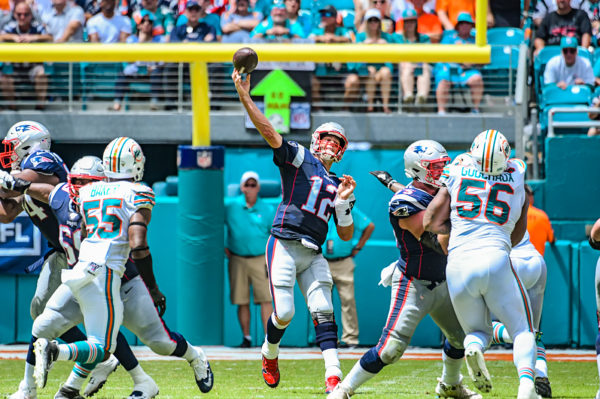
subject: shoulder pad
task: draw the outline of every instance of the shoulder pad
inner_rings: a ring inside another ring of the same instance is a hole
[[[515,158],[511,159],[509,159],[507,163],[507,171],[510,173],[514,172],[515,170],[520,172],[521,173],[525,173],[527,169],[527,166],[521,159]],[[513,170],[510,169],[512,168]]]
[[[426,205],[420,202],[415,194],[415,190],[410,188],[406,188],[394,194],[389,204],[389,212],[397,217],[404,218],[420,212],[426,209]]]

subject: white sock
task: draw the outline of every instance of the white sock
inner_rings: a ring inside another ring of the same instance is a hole
[[[202,361],[206,361],[206,356],[203,351],[199,348],[195,348],[191,343],[187,342],[188,347],[182,357],[189,362],[191,362],[197,358],[198,356]]]
[[[252,336],[250,335],[244,335],[244,338],[249,341],[252,341]]]
[[[264,357],[268,359],[274,359],[278,357],[279,351],[279,343],[271,344],[273,343],[268,342],[265,335],[265,340],[262,346],[261,352]]]
[[[34,365],[32,365],[26,362],[25,365],[24,379],[25,383],[28,387],[34,387],[35,385],[35,381],[33,376],[34,372]]]
[[[145,372],[139,363],[136,367],[131,370],[128,371],[134,383],[134,385],[141,383],[149,377]]]
[[[462,378],[460,371],[463,363],[463,358],[457,359],[452,358],[448,356],[443,350],[442,352],[443,368],[441,380],[445,383],[451,385],[456,385],[461,382]]]
[[[65,384],[68,387],[76,389],[77,391],[81,390],[83,384],[86,379],[86,378],[78,376],[78,375],[73,372],[71,372]]]
[[[340,361],[339,361],[337,349],[333,348],[322,351],[323,356],[325,365],[325,378],[329,378],[331,376],[337,376],[341,378],[343,374],[340,367]]]
[[[464,340],[464,343],[465,351],[469,349],[479,349],[482,353],[483,351],[486,346],[482,339],[476,334],[467,334],[467,335]]]
[[[350,372],[343,381],[342,385],[349,388],[354,391],[363,384],[367,381],[374,377],[376,374],[369,372],[362,368],[359,359],[353,367]]]
[[[600,377],[600,354],[597,354],[596,359],[597,357],[597,364],[599,375]]]
[[[59,351],[58,355],[57,360],[71,360],[70,356],[71,356],[72,351],[71,350],[67,344],[59,344],[58,347],[59,347]]]
[[[529,380],[532,384],[535,378],[534,373],[534,369],[536,354],[536,347],[534,335],[530,332],[522,332],[514,337],[513,352],[514,365],[517,367],[520,383],[524,383],[522,381]]]

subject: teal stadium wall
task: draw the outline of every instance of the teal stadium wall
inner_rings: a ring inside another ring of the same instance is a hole
[[[536,204],[549,212],[559,240],[554,246],[547,245],[545,258],[548,265],[548,278],[542,327],[545,342],[550,346],[593,346],[597,330],[593,282],[595,265],[600,252],[591,250],[585,241],[583,226],[594,221],[600,214],[595,208],[598,202],[600,186],[589,183],[598,181],[598,172],[577,163],[569,152],[589,161],[600,151],[600,141],[567,137],[546,140],[547,155],[546,180],[531,182],[536,194]],[[370,170],[387,170],[403,183],[407,182],[403,170],[403,151],[397,150],[348,151],[341,164],[334,166],[334,170],[353,175],[358,183],[356,191],[357,205],[372,219],[376,226],[372,238],[356,258],[355,282],[361,344],[371,345],[377,342],[387,315],[391,290],[377,285],[381,269],[398,257],[387,213],[387,204],[392,194],[369,174]],[[157,201],[149,234],[149,243],[153,253],[157,278],[161,289],[167,297],[166,323],[173,331],[178,328],[177,311],[177,220],[178,198],[173,196],[160,196]],[[30,333],[29,302],[35,288],[35,276],[14,276],[0,275],[0,298],[6,306],[0,324],[0,343],[28,342]],[[249,168],[257,171],[263,179],[279,180],[278,169],[272,164],[272,151],[263,148],[249,149],[230,148],[226,150],[225,185],[238,182],[242,173]],[[308,346],[314,341],[314,330],[301,294],[296,287],[295,293],[296,315],[283,340],[283,346]],[[223,296],[214,300],[224,302],[223,345],[238,346],[242,340],[235,307],[229,302],[229,285],[225,257],[222,264],[215,264],[214,268],[225,268]],[[428,316],[414,335],[411,345],[439,347],[441,340],[441,333]],[[252,317],[251,332],[256,346],[262,341],[263,332],[257,307],[251,304]],[[339,296],[334,291],[334,303],[337,319],[340,320]],[[140,343],[132,336],[127,334],[130,343]],[[195,344],[203,344],[202,337]],[[460,152],[456,151],[449,155],[454,156]]]

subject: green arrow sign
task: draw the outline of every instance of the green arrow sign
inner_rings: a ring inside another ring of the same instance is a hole
[[[251,95],[258,96],[264,96],[265,111],[265,115],[279,133],[289,133],[290,129],[290,102],[292,96],[305,96],[305,91],[287,74],[282,70],[273,70],[262,79],[251,91]]]

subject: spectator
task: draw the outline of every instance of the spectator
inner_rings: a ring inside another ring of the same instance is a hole
[[[215,32],[216,41],[221,41],[221,20],[219,15],[215,14],[207,13],[207,9],[211,6],[210,0],[196,0],[195,3],[200,7],[197,16],[197,20],[206,24],[214,28]],[[188,21],[188,14],[189,13],[185,12],[177,18],[176,26],[185,26]],[[187,9],[187,4],[189,1],[186,4],[186,11]]]
[[[542,210],[534,207],[534,197],[533,192],[530,186],[527,183],[524,188],[529,199],[529,205],[527,217],[527,230],[530,236],[530,240],[539,253],[543,256],[545,251],[545,246],[546,242],[553,244],[555,243],[555,237],[548,215]]]
[[[600,134],[600,129],[596,127],[589,127],[587,135],[590,136],[595,136]],[[592,99],[591,106],[596,108],[600,108],[600,97],[596,97]],[[590,112],[588,114],[589,119],[593,120],[597,120],[600,119],[600,113]]]
[[[254,39],[263,39],[267,41],[284,42],[290,41],[293,38],[304,38],[304,32],[301,25],[298,23],[291,23],[287,17],[287,13],[285,5],[281,2],[275,2],[270,12],[270,17],[259,24],[256,27],[251,33],[251,37]]]
[[[357,71],[349,79],[358,80],[358,75],[365,76],[365,88],[367,95],[367,112],[373,112],[376,89],[376,85],[379,84],[381,94],[383,111],[386,113],[391,113],[389,106],[389,100],[391,89],[392,73],[393,65],[389,63],[384,64],[355,64],[350,67]],[[378,9],[372,8],[365,13],[365,19],[366,31],[358,34],[356,39],[357,43],[372,44],[381,44],[393,42],[391,36],[382,31],[381,14]]]
[[[319,11],[320,19],[320,23],[316,29],[315,27],[309,37],[317,43],[350,43],[355,41],[355,37],[352,30],[337,25],[337,11],[334,6],[330,5]],[[312,77],[312,97],[313,103],[318,103],[322,101],[321,96],[321,85],[320,78],[327,76],[338,76],[348,74],[348,63],[320,63],[316,65],[315,73]],[[345,85],[344,102],[349,104],[357,97],[360,86],[360,81],[357,75],[353,74],[345,77]]]
[[[357,28],[358,32],[363,32],[366,30],[365,19],[364,17],[368,9],[375,9],[380,10],[382,27],[382,32],[391,34],[395,32],[395,26],[394,19],[391,18],[390,13],[390,5],[388,0],[355,0],[355,25]]]
[[[83,27],[85,20],[83,9],[75,4],[70,3],[66,0],[52,0],[53,7],[51,11],[42,15],[42,21],[48,31],[48,33],[52,35],[54,42],[60,43],[69,42],[83,42]]]
[[[535,2],[535,8],[532,15],[533,21],[536,26],[539,26],[545,17],[552,12],[557,10],[557,0],[539,0]],[[590,19],[593,19],[593,6],[589,4],[588,0],[570,0],[570,4],[571,8],[575,9],[579,9],[587,13]],[[597,2],[597,0],[592,0],[591,3]]]
[[[438,114],[442,115],[446,113],[446,106],[448,101],[451,85],[455,84],[459,87],[469,86],[473,105],[472,112],[478,114],[484,87],[481,73],[471,64],[453,64],[440,63],[435,66],[434,70],[436,85],[436,97],[438,105]],[[460,13],[457,18],[456,29],[457,33],[456,36],[446,38],[442,40],[441,44],[473,44],[475,41],[470,32],[474,26],[473,19],[469,13]]]
[[[37,99],[36,109],[41,110],[45,108],[48,80],[42,63],[12,63],[13,72],[0,75],[0,80],[5,99],[9,102],[8,108],[12,110],[16,110],[15,99],[15,88],[14,90],[15,77],[21,79],[25,77],[34,85]],[[0,34],[0,41],[5,42],[23,43],[52,42],[52,36],[46,32],[45,28],[33,20],[33,15],[31,7],[25,2],[19,2],[14,9],[14,16],[15,20],[8,23]]]
[[[88,36],[90,42],[110,43],[125,42],[132,31],[130,22],[128,18],[115,13],[115,0],[100,0],[100,6],[101,12],[88,20],[87,27]]]
[[[522,17],[521,8],[521,0],[488,0],[488,6],[487,23],[488,27],[512,27],[519,28],[522,26],[521,15]],[[541,4],[542,0],[539,1]]]
[[[146,12],[152,14],[153,18],[152,24],[153,26],[153,36],[162,36],[164,41],[169,36],[174,27],[175,22],[173,15],[168,7],[159,6],[159,0],[142,0],[138,8],[132,12],[132,19],[136,27],[139,26],[142,20],[142,14]]]
[[[590,46],[591,36],[591,23],[586,13],[578,9],[572,9],[568,0],[557,0],[557,10],[546,15],[537,30],[534,45],[536,54],[544,47],[548,45],[559,45],[560,41],[563,36],[575,36],[580,46],[587,48]]]
[[[122,72],[118,75],[116,83],[115,98],[112,109],[114,111],[120,111],[122,102],[131,82],[137,80],[141,80],[146,81],[149,76],[151,91],[151,97],[150,110],[158,110],[158,99],[162,96],[163,74],[163,67],[161,63],[151,62],[136,62],[127,64]],[[141,19],[136,28],[136,34],[128,37],[127,43],[165,43],[165,37],[161,35],[154,35],[154,26],[155,18],[153,13],[143,10],[140,14]]]
[[[222,41],[228,43],[241,43],[249,41],[250,37],[250,32],[262,21],[262,14],[259,12],[249,10],[249,4],[248,0],[237,0],[233,9],[222,16],[221,21],[221,29],[223,33]]]
[[[86,21],[88,21],[92,17],[100,13],[101,11],[100,4],[100,0],[76,0],[76,4],[80,6],[84,11],[84,13]]]
[[[226,254],[229,260],[230,298],[232,304],[238,305],[238,319],[244,336],[241,347],[250,347],[252,340],[250,333],[250,297],[249,290],[252,285],[255,304],[261,304],[261,318],[265,333],[267,321],[273,310],[269,288],[269,282],[265,260],[265,251],[266,243],[270,235],[271,223],[275,213],[274,209],[258,196],[260,189],[260,183],[258,174],[252,171],[247,171],[242,175],[240,186],[242,194],[226,204],[225,219],[227,230],[227,239]]]
[[[390,0],[390,15],[396,22],[396,31],[398,31],[398,21],[402,19],[402,15],[405,10],[415,9],[419,15],[420,15],[417,9],[417,3],[413,0]],[[435,14],[435,0],[423,0],[421,3],[421,9],[426,13],[431,14]]]
[[[561,49],[562,55],[558,55],[549,60],[545,67],[544,76],[544,85],[555,84],[563,90],[570,85],[580,85],[585,84],[593,86],[595,82],[595,78],[593,69],[588,59],[577,55],[578,51],[576,38],[572,37],[562,37],[561,42]]]
[[[417,21],[418,33],[422,35],[427,35],[432,43],[437,43],[441,40],[443,29],[440,20],[434,12],[427,11],[427,6],[431,7],[431,1],[427,2],[424,0],[411,0],[409,4],[413,5],[418,17]],[[402,12],[396,20],[396,34],[402,34],[404,30],[402,16]],[[406,10],[411,10],[411,8],[406,8]]]
[[[186,25],[177,25],[171,33],[170,40],[172,42],[213,42],[217,41],[217,33],[214,27],[203,21],[201,21],[200,15],[203,9],[197,0],[188,0],[185,13],[186,21]]]
[[[355,299],[354,276],[355,265],[354,258],[362,249],[374,230],[375,226],[370,219],[354,206],[352,211],[354,222],[354,233],[352,241],[342,241],[337,234],[334,218],[330,218],[328,232],[323,250],[323,255],[328,261],[334,285],[336,286],[340,298],[342,315],[342,326],[343,330],[341,340],[344,346],[354,348],[359,344],[359,326]],[[360,237],[356,243],[354,237]]]
[[[284,0],[285,7],[287,12],[287,17],[291,24],[299,23],[302,28],[303,33],[303,37],[307,37],[311,33],[312,27],[312,17],[307,14],[299,15],[300,5],[300,0]]]
[[[436,5],[436,11],[444,30],[453,30],[458,23],[458,18],[461,13],[468,13],[470,16],[475,15],[475,0],[437,0]]]
[[[418,63],[402,62],[400,65],[400,70],[403,99],[403,104],[411,104],[415,101],[417,105],[422,105],[426,103],[430,88],[431,68],[429,64],[425,63]],[[427,35],[418,33],[418,21],[417,12],[412,9],[406,9],[403,14],[403,32],[398,39],[399,43],[411,44],[418,43],[422,44],[431,42]],[[416,72],[418,70],[416,102],[413,93],[415,83],[415,78]]]

